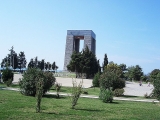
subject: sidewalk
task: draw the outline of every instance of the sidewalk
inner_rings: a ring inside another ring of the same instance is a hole
[[[112,99],[116,100],[127,101],[142,102],[160,102],[158,100],[154,99],[147,99],[143,98],[145,99],[137,98],[131,98],[119,97],[115,97]],[[83,94],[79,97],[86,98],[90,98],[97,99],[100,97],[93,95],[87,95]],[[11,90],[16,91],[20,91],[19,88],[15,88],[7,87],[5,88],[0,88],[0,89],[5,90]],[[64,93],[60,92],[60,96],[69,96],[72,95],[68,93]],[[54,92],[48,92],[46,94],[51,95],[55,95],[58,93]]]

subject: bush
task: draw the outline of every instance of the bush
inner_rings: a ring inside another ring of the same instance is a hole
[[[159,72],[156,77],[156,78],[153,82],[154,88],[153,92],[154,96],[158,99],[156,100],[160,100],[160,72]]]
[[[124,95],[124,89],[115,89],[113,93],[115,97],[116,95],[116,97]]]
[[[13,73],[8,67],[3,71],[2,78],[4,83],[8,86],[10,86],[12,84],[13,78]]]
[[[36,88],[37,80],[39,79],[42,78],[44,83],[43,88],[43,94],[44,94],[48,91],[49,91],[52,86],[52,84],[53,86],[55,82],[55,78],[52,73],[48,72],[44,72],[38,69],[34,68],[29,68],[24,74],[22,80],[21,78],[19,84],[20,88],[20,92],[24,95],[33,96],[35,96],[36,92]],[[36,78],[38,77],[38,79]]]
[[[114,91],[116,89],[121,89],[125,87],[125,81],[117,75],[116,74],[116,73],[108,71],[108,72],[103,73],[100,77],[100,86],[106,89],[112,87],[112,91]]]
[[[104,103],[105,102],[112,102],[113,98],[113,94],[112,90],[113,91],[116,89],[121,89],[125,87],[125,81],[123,79],[123,73],[121,69],[116,65],[118,64],[110,64],[106,66],[104,72],[101,74],[100,79],[100,99],[102,99]]]
[[[59,92],[61,88],[62,84],[61,84],[57,82],[56,81],[55,87],[57,94],[57,98],[59,98]]]
[[[102,88],[100,89],[100,93],[99,97],[102,101],[106,103],[110,102],[110,104],[113,100],[113,93],[111,89],[111,88],[106,89]]]
[[[82,92],[83,87],[82,89],[83,81],[81,81],[77,86],[77,82],[76,81],[72,81],[73,87],[72,86],[71,97],[71,102],[72,106],[71,104],[73,110],[74,108],[77,104],[79,98]]]
[[[94,88],[95,87],[99,87],[99,82],[100,76],[100,72],[96,73],[94,77],[92,83]]]
[[[146,92],[144,95],[145,98],[150,98],[150,94],[149,96]]]
[[[40,112],[41,99],[42,99],[43,94],[43,90],[44,82],[43,78],[35,78],[37,79],[36,88],[36,102],[37,100],[36,105],[36,112]]]

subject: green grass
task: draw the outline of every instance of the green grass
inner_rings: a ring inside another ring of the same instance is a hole
[[[101,90],[97,87],[93,88],[85,88],[82,90],[88,92],[88,95],[97,95],[98,96],[100,91]],[[67,93],[71,93],[72,87],[68,87],[62,86],[60,90],[60,92]],[[54,89],[54,85],[50,90],[50,92],[56,92],[55,87]]]
[[[86,95],[94,95],[99,96],[100,91],[99,87],[93,87],[91,88],[84,88],[83,91],[89,93]],[[60,90],[61,93],[71,93],[72,87],[68,87],[62,86]],[[147,99],[145,98],[142,96],[135,96],[129,95],[125,95],[120,97],[130,98],[134,98],[132,99],[136,98]],[[17,84],[13,84],[9,87],[18,88],[19,88],[19,85]],[[48,92],[56,92],[55,88],[53,87],[55,86],[51,87],[50,91]],[[4,84],[0,83],[0,87],[8,87]],[[146,98],[148,99],[150,98]]]
[[[19,85],[17,84],[12,84],[8,87],[19,88]],[[7,85],[3,83],[0,83],[0,87],[7,87]]]
[[[119,101],[115,101],[112,103],[107,103],[109,104],[104,103],[98,99],[80,98],[76,107],[75,108],[77,109],[71,109],[71,106],[70,101],[68,97],[61,97],[60,99],[56,99],[56,97],[51,95],[47,95],[43,97],[41,105],[41,109],[42,109],[41,113],[36,113],[35,111],[36,100],[34,97],[24,96],[19,93],[14,91],[0,90],[0,119],[5,120],[11,120],[9,119],[18,120],[41,120],[39,119],[46,120],[55,119],[60,120],[58,119],[68,120],[72,119],[77,120],[98,120],[105,119],[103,120],[112,119],[116,119],[137,120],[159,120],[160,118],[160,104],[147,103],[143,102],[135,102]]]

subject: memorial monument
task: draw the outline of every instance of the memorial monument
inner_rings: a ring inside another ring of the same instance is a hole
[[[67,30],[66,44],[65,51],[64,66],[64,70],[67,70],[67,66],[69,63],[71,59],[71,54],[72,56],[73,51],[79,52],[80,42],[80,40],[84,40],[83,50],[87,45],[89,49],[89,50],[93,52],[92,53],[96,54],[96,37],[95,33],[91,30]]]

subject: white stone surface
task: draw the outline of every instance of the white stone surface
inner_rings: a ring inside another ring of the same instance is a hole
[[[140,96],[144,96],[144,94],[148,93],[146,94],[150,94],[151,93],[153,89],[153,85],[150,85],[150,87],[148,87],[148,84],[142,84],[142,86],[139,86],[139,83],[132,82],[128,82],[127,80],[126,85],[125,89],[124,87],[125,93],[123,94],[127,95]],[[56,77],[56,80],[57,82],[62,84],[62,86],[70,86],[68,87],[72,86],[72,78],[68,78]],[[88,88],[92,86],[92,79],[83,79],[83,85],[84,88]],[[19,78],[22,78],[22,74],[14,74],[14,79],[13,83],[17,83],[19,80]],[[76,80],[78,84],[81,80],[82,82],[82,79],[76,79]],[[74,78],[73,80],[75,80]]]

